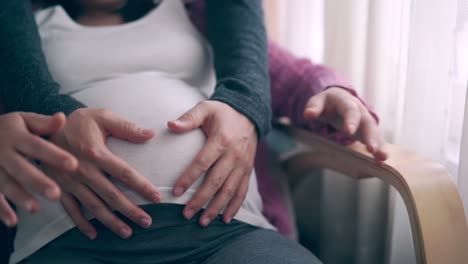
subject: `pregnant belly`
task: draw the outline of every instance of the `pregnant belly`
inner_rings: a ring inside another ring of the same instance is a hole
[[[142,127],[154,130],[156,134],[155,138],[143,144],[136,144],[110,137],[106,143],[110,150],[116,155],[124,160],[141,174],[147,178],[164,193],[168,194],[177,179],[194,158],[206,141],[206,137],[200,129],[182,134],[171,133],[167,126],[167,121],[176,119],[205,98],[198,89],[190,86],[184,82],[158,73],[139,73],[97,82],[88,85],[72,96],[90,107],[109,109],[118,115]],[[142,198],[132,193],[123,186],[117,183],[118,187],[138,200]],[[197,189],[201,182],[202,176],[193,186],[192,189]]]

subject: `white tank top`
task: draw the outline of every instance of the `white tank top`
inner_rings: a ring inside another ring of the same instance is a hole
[[[48,65],[54,78],[62,86],[60,93],[69,94],[90,107],[106,108],[146,128],[153,129],[158,136],[145,144],[135,144],[109,137],[107,144],[112,152],[123,159],[153,183],[162,193],[163,203],[186,204],[200,185],[204,177],[195,182],[185,194],[177,198],[172,195],[174,183],[204,145],[206,138],[202,131],[198,129],[186,134],[178,135],[170,132],[167,127],[167,121],[176,119],[185,112],[212,94],[216,83],[210,47],[189,20],[182,2],[178,0],[163,0],[160,5],[145,16],[133,22],[115,26],[89,27],[78,24],[58,5],[38,12],[36,17]],[[33,215],[18,209],[19,223],[11,263],[16,263],[33,253],[52,240],[75,226],[59,203],[53,203],[37,197],[41,203],[41,210]],[[265,228],[275,229],[262,215],[262,205],[257,185],[256,176],[252,173],[247,198],[238,213],[234,218],[250,224]],[[137,204],[142,205],[150,202],[116,182],[119,188]]]

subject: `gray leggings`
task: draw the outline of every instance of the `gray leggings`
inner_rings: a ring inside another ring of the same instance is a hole
[[[132,238],[126,240],[120,239],[96,220],[91,220],[98,232],[98,238],[91,242],[75,228],[62,235],[20,263],[37,264],[53,264],[57,263],[78,264],[128,263],[141,264],[176,263],[223,264],[227,263],[238,264],[246,264],[253,263],[257,264],[296,263],[321,263],[313,254],[295,242],[287,239],[276,232],[255,227],[235,220],[226,226],[219,217],[206,228],[200,227],[197,222],[200,213],[190,220],[185,220],[182,216],[182,210],[183,206],[171,204],[141,206],[153,217],[153,225],[148,229],[142,229],[127,220],[126,221],[134,230]]]

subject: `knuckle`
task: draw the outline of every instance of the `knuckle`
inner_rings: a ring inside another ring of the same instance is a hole
[[[94,203],[87,203],[85,207],[91,212],[96,215],[97,215],[103,210],[103,206],[99,203],[98,203],[92,202]]]
[[[367,122],[371,125],[377,125],[377,121],[375,120],[367,109],[365,109],[365,111],[362,116],[362,122]]]
[[[233,199],[240,201],[244,201],[244,200],[246,197],[246,192],[238,192],[234,195]]]
[[[65,174],[70,176],[72,177],[60,177],[64,180],[78,179],[88,179],[91,171],[89,167],[82,164],[81,163],[76,172],[77,173],[69,174]]]
[[[129,167],[125,167],[123,168],[122,168],[119,175],[119,179],[122,183],[127,184],[131,182],[132,182],[134,174],[132,170],[133,169],[127,168]]]
[[[114,205],[119,204],[120,198],[120,193],[116,190],[108,190],[106,194],[106,202],[111,205]]]
[[[220,146],[225,148],[226,147],[230,146],[233,142],[233,136],[226,132],[223,132],[219,134],[218,138],[218,142]]]
[[[14,113],[10,113],[4,116],[5,119],[8,120],[17,121],[21,121],[22,119],[21,114],[25,112],[12,112]]]
[[[210,102],[205,100],[206,101],[202,101],[197,104],[197,106],[202,107],[206,107],[210,105]]]
[[[89,110],[90,109],[85,108],[81,108],[74,111],[70,114],[68,119],[71,120],[77,119],[81,119],[87,116],[88,116]],[[97,110],[99,110],[98,108]]]
[[[231,199],[236,195],[237,191],[237,190],[231,187],[229,187],[225,189],[224,192],[226,196],[230,199]]]
[[[97,108],[96,110],[95,108],[95,112],[97,115],[104,116],[109,116],[111,113],[111,111],[105,108]]]
[[[86,156],[92,159],[97,160],[101,160],[103,157],[103,152],[99,147],[91,145],[84,145],[86,146],[82,146],[83,151]]]
[[[351,100],[349,103],[349,110],[351,111],[355,111],[359,113],[360,113],[360,103],[357,99],[355,100]]]
[[[233,148],[232,154],[234,158],[238,161],[240,161],[244,163],[248,162],[247,161],[247,155],[245,155],[246,153],[239,148],[235,148],[234,150]]]
[[[194,120],[195,118],[193,113],[192,112],[188,112],[184,114],[180,117],[180,121],[181,120],[185,122],[190,122]]]
[[[19,193],[17,193],[14,187],[15,187],[13,181],[9,180],[4,181],[6,182],[2,182],[2,186],[0,188],[0,192],[2,192],[6,197],[10,198],[15,197],[19,197]]]
[[[127,120],[123,120],[121,123],[121,127],[123,131],[132,131],[136,130],[136,124],[134,124],[134,123]]]
[[[218,177],[211,179],[208,181],[210,189],[213,191],[215,191],[219,190],[223,182],[223,178],[219,177]]]
[[[201,170],[205,172],[211,167],[211,165],[207,159],[203,157],[202,157],[195,159],[195,165]]]
[[[19,144],[20,143],[26,144],[27,143],[30,148],[35,150],[38,152],[43,153],[44,151],[44,150],[40,141],[40,139],[38,136],[32,135],[27,135],[29,136],[24,136],[18,137]]]

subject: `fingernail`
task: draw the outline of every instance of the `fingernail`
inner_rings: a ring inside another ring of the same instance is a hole
[[[182,126],[183,124],[183,122],[179,120],[174,120],[173,123],[178,126]]]
[[[184,211],[184,216],[186,219],[190,219],[192,218],[194,214],[194,210],[193,209],[189,209]]]
[[[230,216],[228,216],[225,221],[226,221],[226,224],[228,224],[232,221],[232,217]]]
[[[145,217],[140,220],[140,225],[145,228],[147,228],[151,226],[151,219]]]
[[[7,227],[11,227],[12,223],[9,219],[4,219],[3,221],[4,223]]]
[[[148,129],[143,129],[139,131],[141,132],[140,133],[144,136],[152,136],[154,132]]]
[[[72,159],[67,159],[64,163],[64,168],[67,170],[74,170],[76,168],[77,164],[76,160]]]
[[[370,152],[373,153],[374,153],[376,149],[376,143],[372,141],[369,142]]]
[[[348,128],[351,133],[354,133],[356,128],[356,125],[352,124],[350,124],[349,123]]]
[[[210,218],[208,217],[203,217],[201,220],[201,225],[207,227],[210,222]]]
[[[92,232],[88,232],[87,235],[90,240],[94,240],[96,237],[96,233]]]
[[[52,200],[56,199],[58,195],[57,192],[56,188],[50,188],[45,191],[45,197],[50,200]]]
[[[160,203],[161,199],[161,194],[159,193],[153,193],[152,196],[152,201],[155,203]]]
[[[119,231],[120,235],[122,238],[126,238],[130,237],[131,233],[131,230],[129,228],[125,227],[121,228]]]
[[[306,109],[304,114],[307,115],[314,114],[315,113],[315,109],[313,108],[308,108]]]
[[[176,187],[174,190],[174,194],[175,196],[179,196],[183,194],[184,190],[182,187]]]
[[[33,206],[34,202],[30,200],[25,202],[25,207],[27,210],[31,212],[33,210]]]
[[[306,109],[307,112],[312,112],[312,113],[316,111],[317,109],[317,107],[313,106]]]

